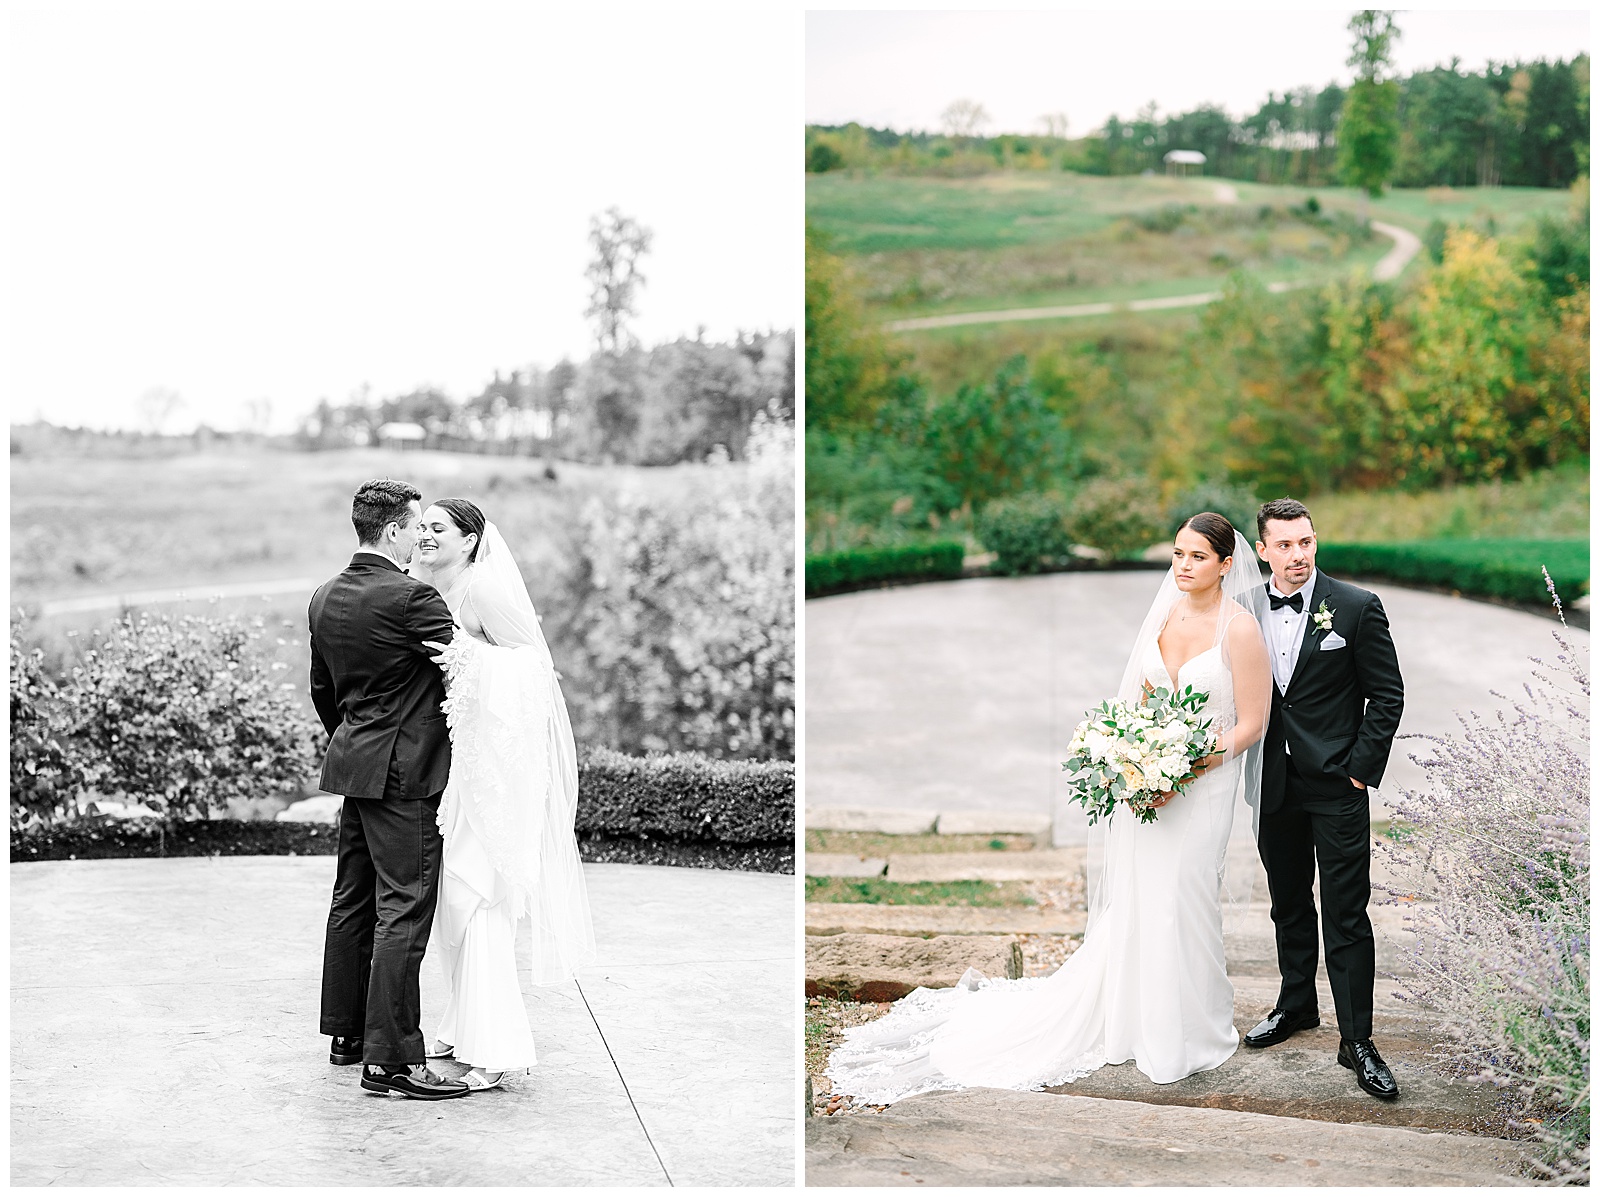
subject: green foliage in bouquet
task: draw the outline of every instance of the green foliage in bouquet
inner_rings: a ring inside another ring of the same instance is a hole
[[[1209,695],[1189,685],[1177,694],[1162,686],[1151,690],[1139,705],[1108,699],[1091,710],[1075,731],[1068,760],[1062,764],[1073,786],[1068,796],[1085,807],[1091,825],[1112,815],[1119,802],[1126,804],[1143,823],[1154,822],[1158,810],[1150,804],[1159,793],[1178,790],[1196,779],[1192,764],[1217,748],[1210,721],[1198,715]]]

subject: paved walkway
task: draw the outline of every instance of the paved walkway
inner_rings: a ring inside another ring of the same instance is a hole
[[[242,857],[12,864],[11,869],[11,1181],[13,1185],[791,1185],[796,1174],[795,879],[787,876],[624,865],[585,865],[602,961],[576,984],[524,990],[540,1061],[529,1076],[510,1078],[505,1089],[438,1104],[363,1093],[357,1068],[331,1066],[317,1024],[322,937],[334,858]],[[436,958],[423,966],[424,1033],[443,1010],[446,988]]]
[[[1108,315],[1117,312],[1144,312],[1207,305],[1221,298],[1221,290],[1117,302],[1102,302],[956,313],[886,322],[883,326],[887,332],[905,332],[959,326]],[[1373,277],[1380,282],[1397,278],[1421,248],[1421,241],[1408,230],[1385,222],[1371,221],[1373,230],[1395,241],[1393,247],[1373,268]],[[1279,293],[1314,285],[1311,281],[1274,281],[1267,286],[1268,292]]]
[[[1133,637],[1163,576],[1158,571],[1068,573],[1017,579],[986,578],[861,592],[805,602],[806,680],[806,807],[1030,811],[1055,815],[1066,806],[1060,764],[1073,728],[1087,709],[1116,690]],[[1529,675],[1531,656],[1554,657],[1553,623],[1534,615],[1449,596],[1375,584],[1390,618],[1408,696],[1400,732],[1440,734],[1458,730],[1453,711],[1500,706],[1490,691],[1516,695]],[[1425,775],[1406,757],[1428,746],[1401,740],[1395,746],[1384,790],[1421,787]],[[1373,791],[1373,818],[1387,818],[1381,792]],[[1588,632],[1572,630],[1573,642],[1588,645]]]

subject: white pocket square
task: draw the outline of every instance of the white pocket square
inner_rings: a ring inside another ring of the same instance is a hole
[[[1320,645],[1320,651],[1324,651],[1341,648],[1347,646],[1347,641],[1337,633],[1330,631],[1328,635],[1323,639]]]

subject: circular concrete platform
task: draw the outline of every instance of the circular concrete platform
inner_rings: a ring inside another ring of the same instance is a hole
[[[1054,814],[1061,795],[1061,763],[1073,729],[1086,710],[1115,691],[1131,643],[1161,581],[1161,573],[1129,571],[967,580],[861,592],[805,602],[805,805],[809,808],[907,808],[925,811],[1000,810]],[[1455,710],[1487,711],[1503,704],[1490,693],[1520,695],[1534,656],[1554,659],[1556,623],[1516,610],[1383,584],[1373,584],[1388,613],[1406,686],[1406,707],[1400,733],[1446,734],[1457,730]],[[1425,776],[1407,757],[1425,746],[1398,740],[1383,789],[1419,788]],[[1373,791],[1373,818],[1387,818],[1381,791]],[[1588,647],[1588,631],[1570,630],[1571,641]]]
[[[438,1104],[363,1093],[357,1067],[334,1067],[317,1027],[322,941],[335,858],[237,857],[32,863],[11,865],[11,1181],[13,1185],[791,1185],[795,1179],[796,1063],[795,877],[616,864],[585,865],[601,959],[578,983],[524,991],[540,1062],[530,1075],[508,1078],[505,1088]],[[443,1011],[445,988],[439,963],[429,958],[422,967],[424,1034]]]

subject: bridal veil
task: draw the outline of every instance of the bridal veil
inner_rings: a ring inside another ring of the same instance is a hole
[[[1250,901],[1253,881],[1259,867],[1256,845],[1262,773],[1262,734],[1241,752],[1230,749],[1211,773],[1221,775],[1237,760],[1233,783],[1232,824],[1224,859],[1217,863],[1225,913],[1232,919],[1241,916]],[[1222,596],[1211,647],[1207,650],[1219,653],[1226,668],[1233,671],[1242,664],[1233,659],[1231,635],[1249,635],[1260,647],[1260,658],[1251,667],[1267,660],[1263,628],[1267,604],[1265,585],[1252,544],[1235,528],[1232,564],[1222,578]],[[1169,568],[1136,636],[1116,696],[1130,704],[1141,699],[1151,652],[1159,655],[1159,638],[1183,592],[1179,589],[1173,568]],[[1110,888],[1106,874],[1106,821],[1101,822],[1087,831],[1088,924],[1091,928],[1103,911]],[[1270,684],[1257,711],[1237,711],[1236,722],[1248,722],[1255,715],[1264,734],[1271,698]],[[1234,620],[1246,620],[1249,626],[1241,633]],[[1231,726],[1214,728],[1221,733],[1231,730]]]
[[[538,618],[510,549],[495,524],[487,523],[468,584],[466,601],[482,626],[488,646],[459,632],[444,657],[453,683],[444,707],[452,729],[452,783],[444,802],[462,802],[496,870],[509,884],[515,916],[528,916],[532,925],[532,982],[540,986],[564,982],[595,959],[596,951],[588,902],[574,831],[578,789],[576,751],[569,715]],[[441,804],[440,827],[447,827],[448,807]]]

